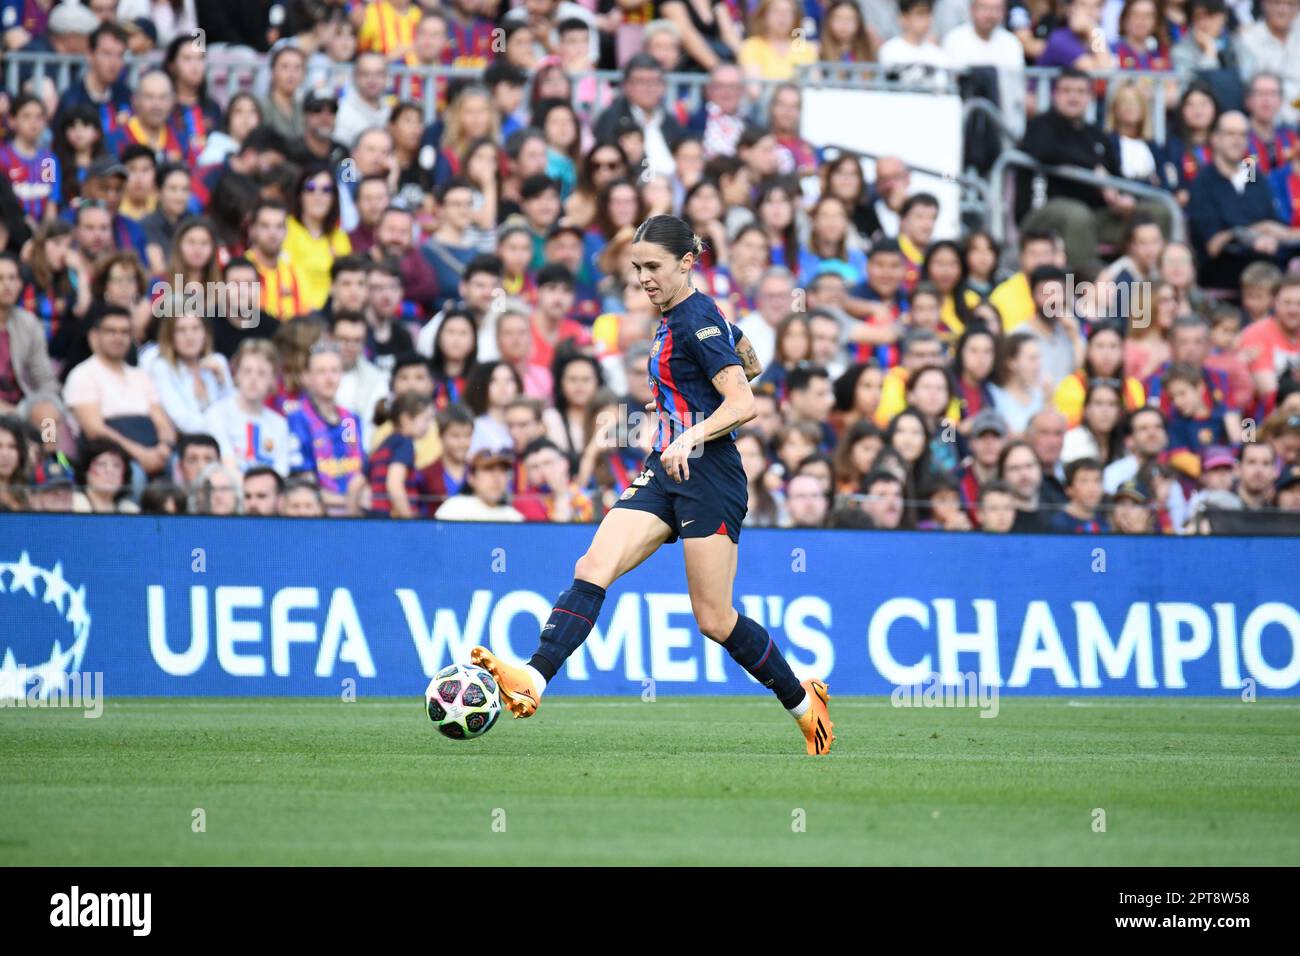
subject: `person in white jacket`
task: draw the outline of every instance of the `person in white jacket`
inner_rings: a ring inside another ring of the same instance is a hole
[[[204,431],[217,440],[223,462],[231,469],[241,473],[255,466],[270,466],[283,477],[289,474],[290,438],[286,418],[264,405],[275,386],[277,357],[274,346],[265,339],[249,339],[242,342],[232,359],[235,390],[207,409],[204,416]]]

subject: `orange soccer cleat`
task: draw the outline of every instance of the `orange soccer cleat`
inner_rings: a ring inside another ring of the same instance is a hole
[[[835,739],[833,731],[834,725],[830,720],[827,703],[829,699],[828,688],[825,683],[815,680],[806,680],[801,683],[809,696],[810,706],[803,716],[796,719],[798,724],[806,739],[806,750],[809,755],[823,755],[828,753]]]
[[[484,647],[476,646],[471,650],[470,659],[473,664],[488,671],[497,682],[503,705],[517,718],[526,718],[535,713],[540,703],[540,698],[525,668],[506,664],[496,657]]]

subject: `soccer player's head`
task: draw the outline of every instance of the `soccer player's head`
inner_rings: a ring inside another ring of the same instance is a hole
[[[649,218],[638,227],[634,235],[631,250],[633,268],[637,277],[651,302],[662,309],[676,304],[691,293],[691,271],[702,251],[702,242],[686,222],[672,215],[657,215]]]

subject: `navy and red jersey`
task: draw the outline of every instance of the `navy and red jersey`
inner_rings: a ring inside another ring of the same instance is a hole
[[[77,81],[61,95],[56,111],[56,126],[58,116],[71,106],[87,104],[98,110],[104,135],[103,145],[105,150],[119,156],[123,143],[123,129],[131,117],[133,92],[123,79],[119,79],[112,87],[106,100],[101,102],[93,97],[86,88],[84,80]]]
[[[1106,521],[1095,515],[1090,519],[1080,519],[1063,510],[1052,513],[1047,523],[1048,530],[1055,533],[1078,534],[1098,534],[1109,533],[1110,529]]]
[[[464,21],[452,14],[447,20],[448,44],[443,53],[443,62],[453,66],[483,68],[491,64],[495,55],[493,45],[497,27],[494,21],[476,17]]]
[[[712,414],[722,403],[722,397],[712,384],[712,379],[726,366],[742,364],[735,350],[735,333],[712,299],[695,290],[683,301],[663,314],[655,335],[648,366],[651,389],[655,397],[659,420],[653,446],[653,451],[662,451],[683,431]],[[727,437],[734,440],[734,432]]]
[[[43,221],[47,205],[52,204],[56,206],[62,202],[61,173],[59,164],[51,151],[39,148],[32,156],[25,156],[11,143],[0,144],[0,172],[7,176],[25,215],[38,224]]]
[[[200,102],[189,104],[176,103],[168,125],[174,131],[184,155],[184,163],[192,169],[196,168],[198,158],[206,147],[208,138],[211,134],[221,129],[221,109],[209,98]]]
[[[1300,137],[1295,130],[1287,126],[1280,126],[1274,130],[1274,138],[1270,141],[1263,141],[1252,128],[1248,136],[1247,155],[1255,157],[1257,161],[1257,172],[1261,174],[1270,173],[1287,165],[1300,144]]]
[[[387,487],[388,472],[391,465],[400,464],[406,466],[405,490],[416,514],[423,514],[420,498],[424,492],[423,474],[415,468],[415,446],[412,438],[393,431],[373,452],[366,465],[366,476],[371,492],[371,515],[390,515],[392,506]]]

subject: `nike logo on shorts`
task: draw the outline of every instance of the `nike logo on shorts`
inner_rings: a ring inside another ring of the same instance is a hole
[[[684,528],[688,525],[694,522],[697,519],[690,519],[681,523],[681,527]]]

